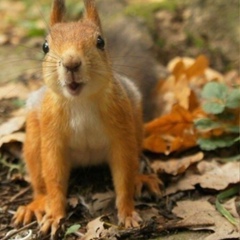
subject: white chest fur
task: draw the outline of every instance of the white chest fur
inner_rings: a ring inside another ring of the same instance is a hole
[[[109,141],[103,126],[103,123],[96,104],[90,101],[85,101],[80,103],[78,102],[72,102],[70,113],[70,117],[69,121],[71,132],[71,139],[69,139],[70,156],[72,161],[74,165],[85,165],[98,164],[102,162],[107,159],[109,150]]]

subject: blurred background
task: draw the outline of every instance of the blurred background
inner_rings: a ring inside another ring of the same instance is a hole
[[[202,53],[207,55],[213,68],[221,72],[225,72],[231,69],[237,69],[239,65],[239,36],[240,32],[239,17],[239,0],[215,0],[213,1],[205,0],[104,0],[98,0],[101,10],[102,21],[106,24],[108,22],[115,22],[119,17],[124,16],[132,18],[139,23],[139,30],[143,25],[147,27],[146,33],[150,36],[154,50],[155,56],[159,62],[164,65],[172,58],[178,56],[187,56],[194,57]],[[32,48],[37,45],[40,36],[41,42],[46,32],[51,0],[40,0],[36,1],[26,0],[0,0],[0,7],[1,22],[0,31],[0,63],[4,62],[6,58],[12,55],[11,49],[22,44]],[[78,17],[83,9],[83,5],[80,0],[71,0],[67,1],[68,9],[68,15],[74,18]],[[111,15],[111,20],[105,15]],[[21,57],[21,51],[16,53]],[[39,53],[34,52],[34,58]],[[149,45],[149,41],[145,43]]]

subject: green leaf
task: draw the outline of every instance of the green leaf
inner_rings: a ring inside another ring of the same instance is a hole
[[[201,118],[203,119],[199,119],[194,122],[195,125],[197,129],[205,131],[215,129],[220,127],[221,125],[220,123],[216,122],[215,122],[212,120],[208,118]]]
[[[205,112],[213,114],[219,114],[223,112],[225,108],[225,102],[228,94],[228,90],[227,86],[221,83],[214,82],[210,82],[205,85],[202,92],[202,99],[203,97],[206,101],[204,105],[203,103],[203,108]]]
[[[64,237],[65,236],[66,238],[66,236],[74,233],[79,230],[79,228],[82,226],[79,224],[75,224],[71,226],[70,226],[65,233]]]
[[[217,99],[225,101],[226,98],[228,93],[228,89],[226,85],[221,83],[213,82],[208,82],[204,87],[202,93],[202,97],[207,100]]]
[[[240,133],[240,126],[228,126],[226,129],[228,132],[233,133]]]
[[[218,102],[205,102],[207,103],[203,104],[203,108],[206,113],[217,114],[219,114],[223,112],[225,108],[225,104]]]
[[[235,89],[231,91],[228,96],[226,102],[226,106],[230,108],[240,108],[240,89]]]
[[[229,211],[226,210],[226,209],[220,202],[225,199],[233,196],[237,194],[238,194],[239,190],[240,190],[239,186],[235,186],[217,195],[217,199],[216,200],[215,205],[217,209],[228,221],[234,225],[238,226],[239,224],[239,219],[234,218]]]
[[[217,149],[218,148],[230,147],[231,146],[235,143],[240,140],[240,137],[235,138],[231,136],[219,136],[221,137],[203,138],[198,139],[198,145],[199,145],[201,149],[208,151]]]
[[[234,143],[235,143],[239,141],[240,141],[240,136],[238,136],[238,137],[234,139]]]

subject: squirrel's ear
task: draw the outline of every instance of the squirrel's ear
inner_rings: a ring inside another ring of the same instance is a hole
[[[52,11],[51,9],[50,25],[52,26],[57,23],[62,22],[65,12],[65,1],[63,0],[53,0]]]
[[[101,30],[101,23],[97,10],[96,5],[94,0],[84,0],[85,10],[85,18],[89,19],[90,20],[96,24]]]

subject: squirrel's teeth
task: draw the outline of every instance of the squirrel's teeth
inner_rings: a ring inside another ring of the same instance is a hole
[[[71,90],[77,90],[79,88],[80,84],[81,83],[73,82],[68,85]]]
[[[71,83],[66,85],[68,92],[72,95],[78,95],[84,85],[84,83],[78,83],[74,81],[72,82]]]

